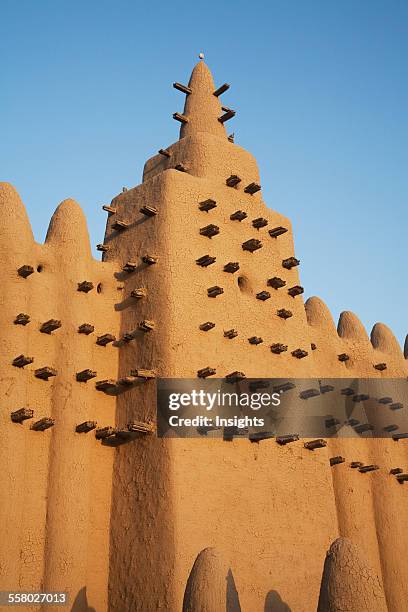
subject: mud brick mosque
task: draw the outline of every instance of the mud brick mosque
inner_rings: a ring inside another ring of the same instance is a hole
[[[377,322],[369,337],[355,313],[343,312],[336,326],[323,301],[315,296],[304,302],[290,221],[264,204],[256,159],[226,134],[225,123],[236,114],[220,102],[227,85],[216,88],[206,63],[198,62],[187,85],[173,84],[185,98],[184,111],[173,115],[180,124],[180,139],[145,162],[142,184],[118,194],[105,209],[108,216],[101,262],[92,257],[86,222],[78,203],[65,199],[53,214],[44,245],[35,243],[26,211],[15,189],[7,183],[0,184],[1,369],[2,380],[0,444],[2,495],[0,510],[0,590],[69,591],[73,611],[304,612],[407,612],[408,606],[408,443],[403,434],[385,438],[333,437],[311,447],[302,438],[281,446],[271,439],[256,443],[244,440],[156,438],[156,378],[232,377],[377,378],[379,388],[385,379],[408,377],[408,362],[390,328]],[[387,397],[381,407],[386,425],[404,403]]]

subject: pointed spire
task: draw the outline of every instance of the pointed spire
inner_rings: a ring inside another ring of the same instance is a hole
[[[201,59],[194,68],[191,75],[188,86],[191,90],[191,93],[187,95],[183,115],[189,120],[185,123],[182,123],[180,131],[180,138],[193,135],[198,132],[204,132],[212,134],[216,136],[227,138],[226,130],[223,124],[218,121],[219,117],[223,114],[220,101],[218,97],[214,95],[215,88],[212,75],[207,65]]]
[[[79,253],[91,258],[91,251],[86,219],[84,214],[78,203],[72,199],[66,199],[59,204],[52,217],[48,229],[46,239],[46,243],[61,248],[65,258],[77,259]]]
[[[183,612],[192,612],[201,611],[206,612],[233,611],[237,611],[241,610],[238,593],[235,584],[234,578],[228,563],[221,553],[216,548],[206,548],[200,552],[195,561],[188,579],[185,591],[183,605]]]
[[[401,348],[398,342],[393,333],[385,324],[381,323],[376,323],[373,328],[371,332],[371,342],[374,348],[386,353],[392,354],[399,358],[401,357]]]
[[[337,331],[339,336],[346,339],[351,340],[356,340],[360,342],[370,342],[365,328],[357,316],[353,313],[349,311],[345,311],[341,313],[338,323]]]
[[[0,225],[1,229],[0,236],[0,252],[3,258],[7,256],[7,251],[14,254],[9,256],[14,259],[16,250],[20,255],[22,245],[31,251],[34,240],[30,223],[25,207],[21,200],[19,195],[14,187],[10,184],[6,182],[0,182]]]
[[[313,296],[306,301],[305,306],[307,320],[309,325],[313,327],[319,327],[324,328],[331,332],[335,333],[336,329],[335,324],[330,311],[326,304],[320,298]]]
[[[365,610],[374,610],[378,612],[386,612],[387,607],[382,585],[375,571],[371,568],[360,549],[348,539],[340,537],[333,542],[328,552],[325,560],[318,607],[318,612],[346,610],[352,612],[359,612]]]

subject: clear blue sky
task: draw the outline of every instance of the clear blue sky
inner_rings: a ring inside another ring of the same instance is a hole
[[[37,241],[43,241],[50,216],[61,199],[75,197],[86,212],[93,245],[103,239],[105,215],[100,208],[124,187],[139,184],[144,161],[161,147],[177,140],[179,125],[171,119],[173,111],[182,110],[183,95],[172,89],[172,81],[186,82],[200,50],[204,52],[217,84],[229,81],[231,89],[222,99],[238,113],[229,124],[238,142],[258,158],[266,204],[290,217],[294,225],[296,254],[301,260],[301,277],[306,296],[318,295],[329,305],[336,320],[341,310],[354,310],[369,330],[376,321],[387,323],[402,342],[408,329],[407,312],[408,294],[407,271],[408,186],[407,119],[408,2],[396,0],[263,1],[144,2],[117,0],[0,0],[0,62],[2,86],[0,96],[0,179],[13,182],[26,204]]]

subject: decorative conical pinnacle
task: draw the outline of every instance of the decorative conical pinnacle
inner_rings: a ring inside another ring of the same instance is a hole
[[[208,67],[201,58],[192,72],[188,85],[192,92],[186,98],[183,115],[188,120],[182,123],[180,130],[180,138],[193,135],[199,132],[204,132],[212,134],[216,136],[227,138],[226,130],[223,124],[218,120],[223,114],[220,101],[214,94],[215,89],[212,75]]]

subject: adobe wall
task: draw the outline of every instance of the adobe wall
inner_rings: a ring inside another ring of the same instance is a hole
[[[223,551],[231,562],[243,609],[260,609],[269,591],[275,588],[295,611],[317,606],[324,555],[330,544],[339,534],[352,537],[389,588],[390,609],[396,609],[405,594],[406,567],[399,562],[406,544],[402,521],[395,521],[395,516],[405,516],[405,490],[388,475],[389,469],[406,462],[405,442],[348,440],[330,441],[328,447],[312,454],[299,444],[283,449],[268,441],[255,446],[247,441],[165,440],[166,470],[151,474],[151,466],[158,461],[159,444],[120,448],[116,475],[128,482],[122,472],[135,470],[141,478],[141,465],[147,465],[154,483],[149,498],[159,505],[159,516],[172,516],[170,537],[174,547],[174,599],[169,600],[170,578],[165,575],[162,594],[157,594],[150,583],[153,535],[146,539],[152,515],[143,508],[147,499],[138,492],[129,508],[129,498],[120,487],[114,491],[114,525],[122,525],[127,514],[139,516],[140,531],[117,536],[113,563],[111,592],[124,591],[120,557],[126,557],[126,573],[133,564],[134,578],[127,587],[136,602],[145,583],[150,598],[142,604],[155,610],[161,600],[175,609],[180,609],[186,578],[198,551],[211,545]],[[249,377],[286,375],[297,377],[379,376],[373,365],[383,361],[388,363],[387,376],[403,376],[407,364],[385,327],[376,327],[381,340],[375,349],[352,314],[342,315],[338,333],[322,302],[310,299],[306,310],[301,296],[291,297],[286,289],[299,283],[296,268],[286,272],[280,262],[294,254],[291,231],[274,240],[267,233],[268,228],[282,225],[291,230],[286,218],[266,209],[262,202],[236,189],[171,169],[113,200],[117,216],[132,224],[118,243],[123,252],[109,251],[123,265],[137,253],[158,254],[158,264],[142,267],[126,280],[126,295],[137,286],[146,286],[148,298],[128,310],[126,329],[135,328],[139,319],[154,318],[156,330],[140,334],[138,342],[127,348],[122,376],[133,366],[153,368],[157,350],[157,375],[195,378],[197,370],[210,364],[220,377],[238,369]],[[150,419],[153,415],[144,411],[155,402],[146,387],[123,393],[119,400],[128,416]],[[328,458],[341,454],[349,460],[381,464],[383,471],[373,477],[356,472],[346,464],[331,468]],[[263,240],[264,247],[253,254],[242,251],[242,242],[256,236]],[[140,207],[150,202],[158,208],[157,216],[140,221]],[[211,222],[220,227],[220,234],[210,239],[199,234],[199,229]],[[287,287],[276,290],[267,287],[265,279],[277,275],[287,280]],[[196,265],[195,260],[205,254],[216,256],[217,261],[206,269]],[[218,206],[208,213],[200,211],[197,205],[211,196]],[[271,354],[270,345],[274,342],[288,343],[288,351],[279,355]],[[164,476],[172,499],[155,497]],[[255,230],[250,222],[261,215],[270,222],[264,230]],[[240,270],[232,275],[223,271],[224,263],[239,260]],[[221,285],[225,293],[215,298],[206,297],[207,287]],[[242,222],[230,220],[230,214],[239,209],[248,211],[248,218]],[[294,316],[284,322],[276,314],[277,308],[290,308]],[[298,361],[290,352],[299,347],[308,349],[308,356]],[[256,292],[269,289],[273,296],[264,302],[256,299]],[[240,335],[232,340],[223,337],[224,329],[237,328]],[[236,276],[244,274],[251,289],[240,290]],[[247,342],[251,335],[261,335],[265,342],[255,347]],[[216,327],[207,332],[199,330],[200,323],[212,320]],[[347,365],[338,361],[338,353],[351,354]],[[165,549],[158,540],[157,556]],[[143,491],[149,476],[142,475]],[[157,531],[159,520],[154,521],[153,533]],[[131,550],[140,552],[131,559]],[[293,589],[293,580],[302,587]]]
[[[117,447],[115,454],[111,521],[110,610],[144,609],[151,604],[162,610],[170,609],[174,600],[172,575],[176,550],[174,546],[174,513],[173,506],[175,494],[172,479],[173,462],[171,441],[148,437]],[[109,217],[104,244],[110,248],[104,255],[104,260],[116,262],[119,271],[128,263],[135,263],[135,271],[117,273],[124,286],[121,300],[117,307],[121,315],[120,337],[131,331],[134,339],[121,345],[118,378],[129,376],[134,368],[153,369],[159,375],[167,370],[170,359],[173,332],[168,314],[174,297],[172,287],[173,271],[170,267],[170,258],[172,237],[169,232],[158,231],[156,217],[146,217],[139,210],[144,205],[159,206],[161,222],[165,228],[165,207],[159,205],[168,199],[166,181],[160,176],[134,189],[124,192],[112,201],[112,208],[117,211]],[[140,379],[131,386],[124,387],[117,397],[116,426],[123,429],[131,421],[155,422],[156,408],[156,382]],[[139,323],[145,319],[154,321],[157,327],[154,331],[144,332],[139,329]],[[144,255],[158,256],[158,263],[151,266],[142,262]],[[137,289],[145,290],[145,296],[137,300],[130,294]],[[114,229],[117,219],[129,225],[125,230]]]
[[[0,508],[1,541],[0,576],[2,590],[68,590],[73,598],[86,586],[88,601],[95,609],[106,609],[112,460],[114,451],[100,446],[92,433],[80,434],[75,432],[76,425],[86,420],[94,420],[101,424],[114,423],[115,399],[97,391],[92,381],[81,383],[76,381],[76,373],[89,367],[105,378],[117,375],[117,348],[96,346],[96,337],[106,332],[117,333],[118,321],[114,308],[118,298],[117,283],[113,282],[113,267],[94,260],[91,255],[85,219],[78,205],[73,200],[66,200],[57,209],[51,221],[45,245],[34,242],[24,207],[14,189],[6,183],[0,185],[1,224],[0,228],[1,341],[2,399],[0,445],[3,496]],[[21,408],[32,408],[34,416],[20,424],[11,422],[10,414]],[[44,417],[54,418],[54,426],[44,431],[31,430],[30,425]],[[61,320],[61,327],[48,334],[39,332],[41,325],[51,319]],[[56,376],[45,380],[35,377],[35,370],[45,366],[55,368]],[[22,354],[35,360],[23,368],[12,366],[13,359]],[[91,335],[78,334],[78,325],[90,322],[96,329]],[[95,287],[88,293],[77,292],[78,282],[91,281]],[[17,271],[23,265],[32,266],[34,272],[24,279]],[[25,325],[13,323],[19,313],[29,314],[30,322]]]

